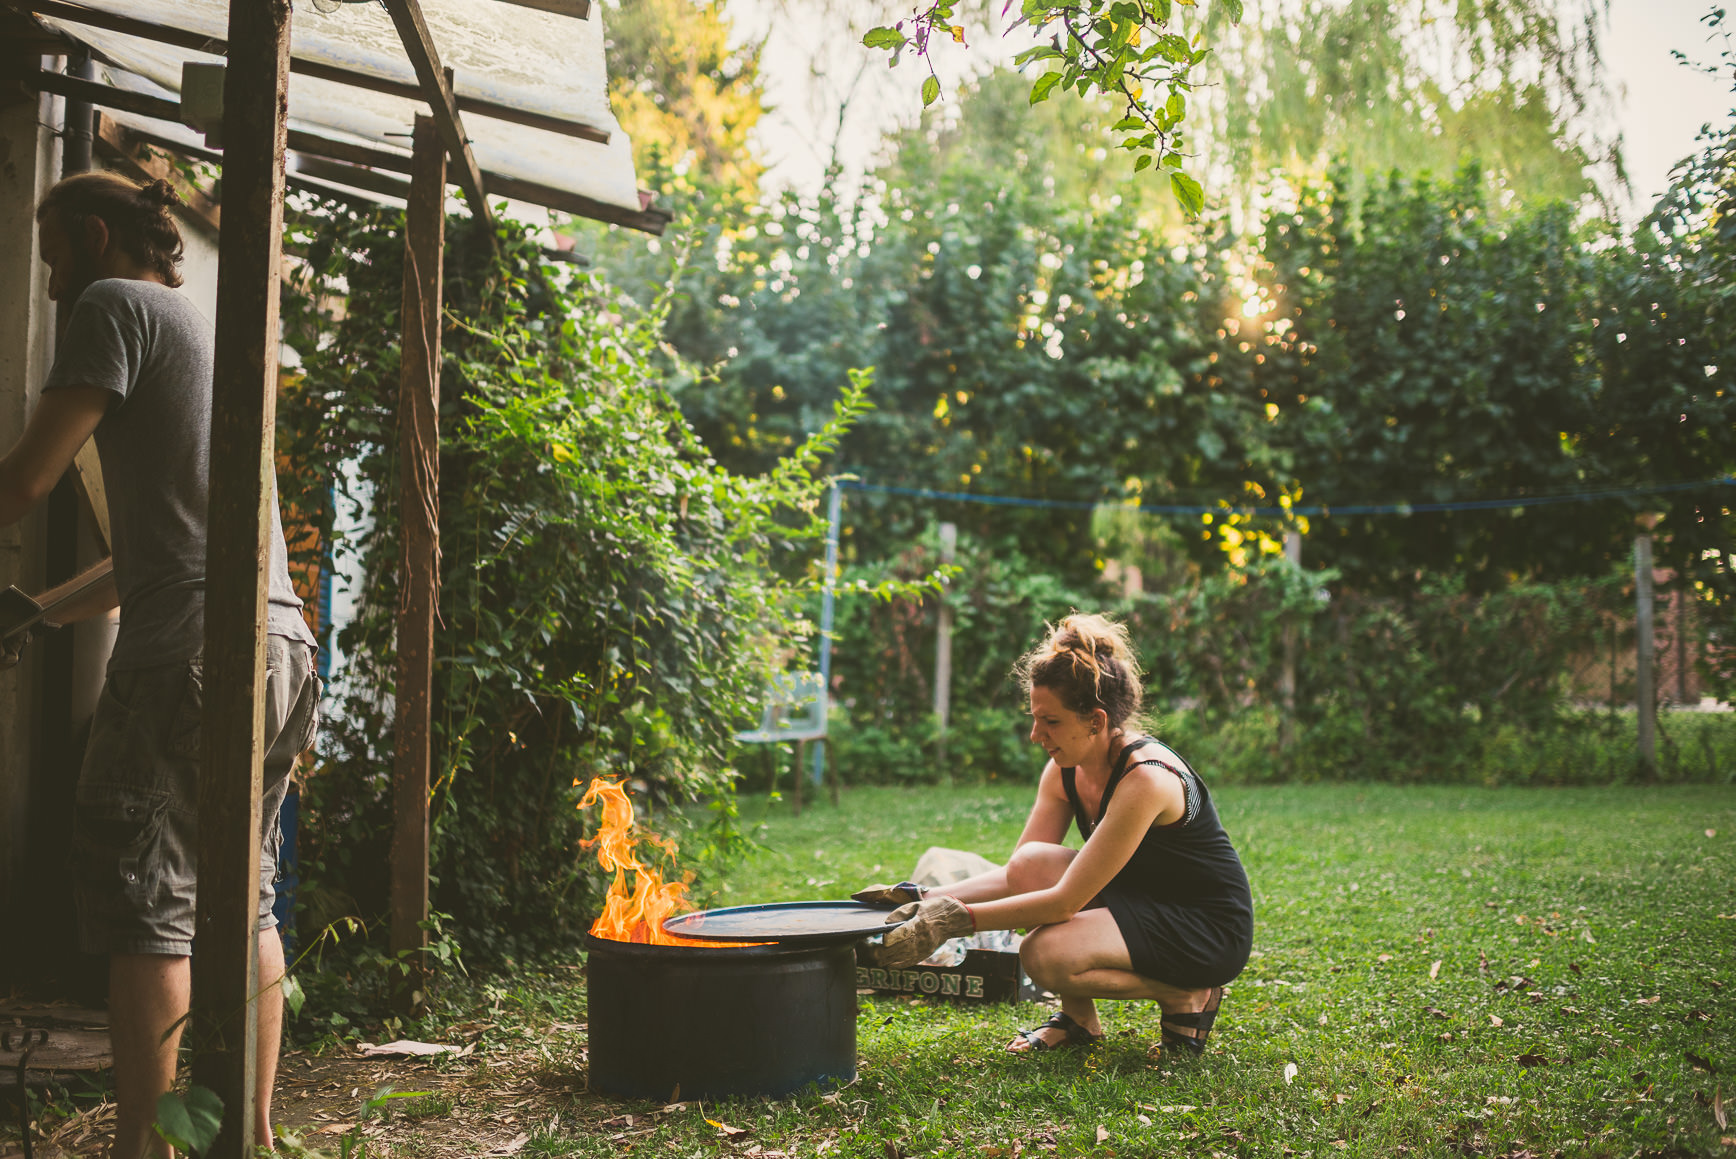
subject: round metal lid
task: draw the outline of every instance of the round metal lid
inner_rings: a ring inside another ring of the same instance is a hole
[[[664,931],[679,937],[726,942],[777,942],[787,944],[811,944],[853,941],[883,933],[901,923],[887,924],[888,911],[852,901],[803,901],[723,908],[680,915],[664,920]]]

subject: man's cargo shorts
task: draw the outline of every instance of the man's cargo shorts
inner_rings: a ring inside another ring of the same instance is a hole
[[[201,658],[190,661],[111,673],[102,691],[76,793],[74,828],[75,886],[82,948],[89,953],[189,955],[195,927],[197,826],[196,807],[200,760],[203,678]],[[313,670],[313,650],[304,643],[268,635],[258,929],[272,929],[278,853],[282,838],[278,817],[296,758],[313,743],[318,720],[319,682]]]

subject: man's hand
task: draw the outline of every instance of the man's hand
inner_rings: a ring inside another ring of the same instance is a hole
[[[0,671],[12,668],[20,663],[22,650],[34,635],[31,630],[24,630],[0,641]]]
[[[951,938],[967,935],[976,930],[975,919],[968,907],[949,895],[907,904],[887,915],[887,924],[905,923],[886,934],[881,949],[875,956],[875,964],[893,968],[904,968],[920,963]]]
[[[928,888],[913,882],[907,881],[894,885],[874,884],[851,895],[853,900],[876,908],[891,908],[922,900]]]

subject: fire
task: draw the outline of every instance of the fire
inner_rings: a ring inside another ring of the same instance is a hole
[[[674,857],[678,850],[673,842],[635,828],[633,807],[621,784],[594,778],[577,808],[585,809],[600,799],[604,813],[597,837],[583,845],[596,848],[600,866],[615,873],[603,911],[589,931],[596,937],[619,941],[661,945],[709,946],[714,944],[666,934],[661,925],[666,918],[693,908],[686,897],[687,882],[665,882],[657,867],[642,863],[635,854],[640,840]],[[633,887],[629,893],[626,878],[629,869],[633,875]]]

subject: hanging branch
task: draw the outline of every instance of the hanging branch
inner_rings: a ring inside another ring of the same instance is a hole
[[[1048,33],[1050,42],[1025,50],[1015,58],[1019,66],[1044,61],[1057,62],[1033,82],[1029,101],[1035,106],[1058,90],[1076,90],[1082,97],[1097,91],[1121,103],[1124,115],[1111,129],[1120,135],[1120,147],[1134,154],[1134,172],[1151,168],[1168,175],[1174,195],[1191,216],[1203,209],[1204,194],[1200,182],[1183,172],[1182,127],[1186,116],[1187,96],[1195,87],[1189,75],[1210,53],[1199,35],[1192,41],[1169,30],[1174,6],[1195,7],[1195,0],[1022,0],[1021,16],[1012,26],[1028,25],[1040,36]],[[890,51],[895,66],[907,47],[928,66],[921,90],[925,108],[939,98],[942,87],[930,53],[935,43],[965,43],[965,27],[953,23],[958,5],[950,0],[936,0],[894,25],[872,28],[863,39],[865,47]],[[1222,0],[1232,24],[1241,22],[1243,0]]]

